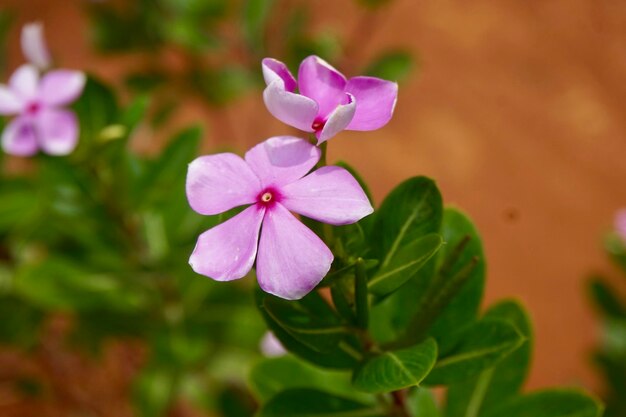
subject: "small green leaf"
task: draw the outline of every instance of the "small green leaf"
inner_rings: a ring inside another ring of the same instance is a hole
[[[374,60],[365,71],[367,75],[381,78],[386,80],[395,81],[399,81],[405,79],[413,69],[414,65],[414,61],[410,52],[404,51],[389,51]]]
[[[438,408],[436,400],[432,392],[425,388],[420,387],[411,391],[408,396],[407,401],[408,408],[412,413],[412,415],[419,417],[441,417],[441,414]]]
[[[599,417],[602,415],[603,407],[599,401],[592,397],[576,390],[560,389],[551,389],[532,393],[516,397],[496,407],[490,412],[484,415],[484,417],[500,417],[504,416],[509,417]]]
[[[273,397],[270,401],[265,404],[258,413],[256,417],[375,417],[383,417],[387,415],[386,413],[375,406],[355,401],[351,399],[333,395],[325,392],[311,389],[291,389],[282,392]]]
[[[265,359],[256,364],[252,369],[248,379],[250,385],[261,402],[265,402],[278,393],[287,389],[300,388],[307,388],[323,390],[333,394],[349,396],[354,396],[354,390],[351,384],[349,373],[344,371],[331,371],[318,368],[289,355],[280,357]]]
[[[434,366],[437,356],[437,346],[434,339],[428,339],[424,342],[406,349],[384,352],[365,361],[356,370],[353,377],[353,383],[356,388],[362,391],[374,393],[380,393],[394,391],[418,385],[428,374]]]
[[[611,318],[626,318],[626,305],[617,296],[618,292],[609,284],[599,277],[593,277],[588,284],[588,290],[596,309],[601,312],[605,316]]]
[[[506,300],[498,303],[487,310],[484,317],[488,319],[496,319],[503,320],[513,325],[526,339],[515,351],[505,358],[493,368],[482,372],[479,376],[453,385],[448,388],[446,406],[446,416],[451,417],[465,417],[478,416],[483,414],[519,392],[527,376],[530,364],[532,347],[532,332],[530,319],[522,305],[515,301]]]
[[[399,249],[387,263],[369,280],[368,285],[370,292],[378,296],[384,296],[394,291],[414,276],[420,268],[424,266],[429,259],[442,247],[443,241],[440,235],[433,233],[419,238]]]
[[[491,368],[515,350],[523,343],[524,339],[520,332],[512,325],[502,320],[483,319],[458,333],[455,338],[458,341],[449,348],[440,347],[440,357],[432,371],[428,376],[425,382],[429,385],[436,385],[449,384],[467,379],[486,369]]]
[[[264,305],[264,298],[270,296],[259,289],[255,292],[257,305],[268,327],[286,349],[297,356],[311,363],[325,368],[338,369],[352,369],[362,357],[360,352],[349,339],[340,341],[338,348],[328,352],[320,352],[311,348],[294,337],[277,322],[267,311]]]
[[[339,343],[348,333],[346,328],[333,313],[329,306],[325,303],[317,293],[313,292],[306,297],[316,298],[315,307],[310,309],[301,301],[287,301],[274,296],[268,295],[264,298],[263,305],[268,315],[278,324],[293,337],[314,350],[321,352],[328,352],[336,348]]]
[[[118,117],[118,104],[114,92],[104,83],[89,75],[86,84],[82,93],[79,99],[73,103],[72,108],[74,109],[79,120],[80,129],[79,152],[86,152],[82,149],[88,149],[99,139],[101,131],[107,126],[116,122]]]
[[[427,177],[414,177],[397,186],[385,199],[376,213],[372,233],[370,240],[373,246],[375,257],[381,260],[381,269],[385,268],[402,248],[419,238],[431,233],[437,233],[440,228],[443,211],[441,195],[434,182]]]

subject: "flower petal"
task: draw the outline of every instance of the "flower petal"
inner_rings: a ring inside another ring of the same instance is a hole
[[[298,79],[298,85],[300,93],[316,101],[319,107],[319,114],[320,118],[325,119],[338,105],[346,103],[346,97],[344,93],[346,84],[346,78],[328,63],[317,56],[310,56],[303,60],[299,68]]]
[[[260,181],[254,173],[242,158],[232,153],[214,154],[197,158],[189,164],[186,182],[186,193],[190,205],[196,212],[206,215],[212,215],[221,213],[238,206],[255,203],[258,193],[262,191]]]
[[[245,156],[245,160],[250,167],[256,174],[264,187],[272,185],[281,185],[293,182],[305,176],[315,165],[320,159],[321,151],[306,140],[291,136],[279,136],[272,137],[250,149]]]
[[[10,89],[3,85],[0,85],[0,115],[11,115],[16,114],[22,111],[23,107],[23,103],[21,99],[13,93]]]
[[[389,122],[393,114],[397,99],[398,89],[397,83],[373,77],[359,76],[350,79],[346,87],[346,91],[350,93],[355,97],[357,104],[355,115],[347,129],[352,130],[365,131],[374,130],[382,127]]]
[[[303,178],[293,183],[287,185],[281,189],[283,198],[281,203],[288,209],[304,216],[326,223],[337,225],[343,225],[353,223],[372,213],[373,209],[365,193],[354,177],[346,170],[340,167],[332,166],[325,166],[315,171]]]
[[[29,62],[41,69],[45,69],[49,67],[51,63],[50,55],[45,42],[43,34],[43,25],[38,22],[26,24],[22,29],[21,36],[21,45],[23,53]]]
[[[626,208],[621,208],[623,209],[618,210],[615,216],[615,230],[622,240],[626,241]]]
[[[271,114],[278,119],[283,122],[298,129],[309,132],[313,131],[312,125],[315,120],[318,113],[318,105],[311,99],[307,97],[287,91],[282,80],[276,79],[269,84],[264,91],[263,96],[266,106]]]
[[[72,152],[77,145],[79,133],[78,123],[74,113],[66,110],[56,110],[48,109],[39,114],[35,120],[38,127],[39,139],[40,145],[43,151],[51,155],[66,155]]]
[[[294,92],[297,86],[297,82],[285,64],[272,58],[266,58],[262,60],[262,70],[266,85],[268,85],[275,80],[279,79],[283,81],[285,90],[289,92]]]
[[[53,106],[59,106],[69,104],[79,97],[83,90],[86,80],[85,74],[79,71],[65,70],[55,70],[48,73],[42,78],[39,93],[39,99],[46,104]]]
[[[254,205],[249,207],[237,215],[223,223],[208,230],[199,236],[196,246],[189,260],[190,265],[194,271],[218,281],[229,281],[244,277],[252,268],[256,254],[260,227],[265,213],[265,208]]]
[[[291,214],[280,203],[276,203],[273,207],[266,212],[260,240],[256,268],[258,280],[261,288],[267,292],[288,300],[295,300],[301,298],[308,293],[322,280],[329,270],[333,259],[333,254],[320,238]]]
[[[32,65],[26,64],[21,66],[14,72],[9,80],[9,85],[14,94],[18,95],[20,98],[28,100],[36,98],[39,81],[39,77],[37,69]]]
[[[348,103],[343,105],[339,105],[330,115],[323,128],[316,135],[318,139],[318,145],[331,138],[344,129],[349,125],[355,114],[356,109],[358,108],[358,104],[350,94],[345,94],[348,98]]]
[[[32,156],[37,152],[38,148],[36,131],[32,121],[27,118],[18,117],[7,125],[2,134],[1,142],[3,150],[9,154],[19,156]]]

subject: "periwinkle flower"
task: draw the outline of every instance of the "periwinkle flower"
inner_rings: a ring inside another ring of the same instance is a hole
[[[614,224],[615,228],[615,231],[626,244],[626,208],[618,210],[615,216],[615,220]]]
[[[271,137],[245,153],[245,160],[235,154],[227,153],[199,157],[189,165],[186,187],[187,197],[192,208],[200,214],[215,215],[239,206],[248,205],[241,213],[201,234],[190,258],[190,264],[196,272],[218,281],[228,281],[242,278],[250,271],[256,259],[256,272],[260,287],[265,291],[285,299],[299,299],[312,290],[329,271],[334,255],[320,238],[289,211],[329,224],[342,225],[353,223],[372,213],[373,209],[362,188],[348,171],[340,167],[326,166],[307,174],[320,159],[320,150],[305,140],[288,136]]]
[[[397,83],[370,76],[359,76],[348,79],[325,61],[316,56],[310,56],[303,60],[299,68],[297,81],[293,76],[284,63],[271,58],[265,58],[262,62],[263,75],[267,86],[264,92],[264,100],[268,109],[273,116],[285,123],[306,132],[315,132],[319,145],[343,130],[368,131],[383,127],[391,119],[397,99],[398,88]]]
[[[6,126],[1,139],[2,147],[7,153],[19,156],[30,156],[34,154],[40,149],[51,155],[65,155],[70,153],[76,146],[78,139],[78,124],[74,113],[63,108],[75,100],[82,92],[85,82],[85,76],[82,72],[67,70],[54,70],[47,73],[40,79],[39,73],[34,66],[27,64],[18,68],[10,78],[8,85],[0,84],[0,115],[18,115]]]

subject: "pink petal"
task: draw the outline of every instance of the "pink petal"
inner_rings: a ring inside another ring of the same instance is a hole
[[[26,118],[18,117],[8,124],[3,131],[1,140],[3,150],[9,154],[19,156],[32,156],[37,152],[38,148],[36,131],[32,121]]]
[[[344,129],[349,125],[355,114],[356,109],[358,108],[358,104],[350,94],[345,94],[348,98],[348,103],[343,105],[339,105],[330,115],[321,131],[316,134],[318,141],[318,145],[331,138]]]
[[[263,354],[267,357],[276,357],[283,356],[288,353],[280,342],[272,332],[268,331],[263,337],[260,344],[260,349]]]
[[[319,107],[319,114],[320,118],[325,119],[338,105],[346,103],[345,89],[346,83],[346,78],[339,72],[325,61],[316,56],[309,56],[300,65],[298,76],[298,84],[300,93],[316,101]]]
[[[246,162],[261,180],[263,187],[274,185],[281,185],[290,183],[299,179],[306,175],[315,165],[320,159],[321,151],[307,141],[302,139],[290,136],[279,136],[270,138],[254,147],[247,152],[245,156]]]
[[[398,89],[397,83],[392,82],[373,77],[368,77],[363,76],[351,78],[346,87],[346,91],[350,93],[355,97],[357,104],[355,115],[347,129],[352,130],[365,131],[374,130],[382,127],[389,122],[393,114],[397,99]]]
[[[190,206],[198,213],[208,215],[218,214],[242,205],[255,203],[258,193],[262,191],[260,181],[243,159],[235,154],[227,153],[218,154],[199,157],[189,164],[186,182],[186,193]]]
[[[83,90],[86,80],[85,76],[81,71],[61,70],[55,70],[48,73],[42,78],[39,93],[39,99],[46,104],[53,106],[59,106],[69,104],[79,97]]]
[[[366,195],[357,181],[347,170],[334,166],[325,166],[315,171],[303,178],[282,188],[283,199],[281,203],[288,209],[304,216],[326,223],[337,225],[343,225],[353,223],[372,213],[373,209]]]
[[[29,23],[22,28],[21,37],[21,45],[23,53],[29,62],[41,69],[45,69],[49,67],[51,63],[50,56],[43,35],[43,25],[40,23]]]
[[[266,106],[271,114],[278,119],[283,122],[298,129],[309,132],[313,131],[312,125],[318,113],[318,105],[311,99],[307,97],[287,91],[282,80],[276,79],[269,84],[264,91],[263,96]]]
[[[22,99],[30,100],[36,98],[39,80],[38,70],[34,66],[26,64],[19,67],[12,75],[9,81],[9,86],[15,95],[19,96]]]
[[[78,142],[79,131],[77,119],[73,112],[65,110],[56,110],[48,109],[39,114],[36,119],[36,123],[38,127],[39,139],[40,145],[43,151],[51,155],[66,155],[72,152],[76,146]]]
[[[294,92],[297,86],[297,84],[295,79],[285,64],[272,58],[266,58],[262,60],[262,69],[264,78],[267,86],[276,79],[279,79],[283,81],[285,90],[289,92]]]
[[[218,281],[229,281],[244,277],[252,268],[256,254],[259,231],[265,212],[265,208],[254,205],[249,207],[237,215],[223,223],[208,230],[199,236],[196,246],[189,260],[190,265],[194,271]]]
[[[0,115],[13,115],[21,112],[23,108],[23,103],[21,99],[13,93],[10,89],[3,85],[0,85]]]
[[[292,215],[280,203],[276,203],[272,208],[267,211],[263,224],[259,246],[256,268],[258,280],[261,288],[267,292],[288,300],[295,300],[301,298],[308,293],[322,280],[329,270],[333,259],[333,254],[320,238]]]

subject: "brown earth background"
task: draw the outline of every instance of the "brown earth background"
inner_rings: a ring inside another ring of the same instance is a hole
[[[626,2],[617,0],[396,0],[371,27],[370,41],[355,54],[366,59],[385,46],[404,46],[420,57],[421,69],[402,86],[394,119],[384,130],[370,133],[344,133],[330,143],[330,159],[346,159],[365,175],[378,202],[395,184],[418,173],[436,178],[446,201],[463,208],[476,222],[483,236],[488,262],[487,303],[503,297],[519,297],[527,306],[535,323],[536,343],[529,386],[535,388],[558,384],[575,384],[598,389],[598,383],[589,365],[589,353],[600,331],[584,293],[584,281],[591,271],[613,272],[601,249],[601,235],[611,227],[613,213],[626,203]],[[49,46],[62,66],[90,71],[119,85],[122,74],[140,59],[133,56],[103,57],[94,53],[87,38],[88,23],[78,0],[0,0],[0,6],[18,11],[18,28],[23,21],[39,20],[44,23]],[[268,136],[289,132],[266,112],[260,94],[254,92],[226,110],[210,110],[192,99],[179,114],[177,123],[202,123],[207,130],[204,148],[227,144],[242,150]],[[316,0],[315,28],[342,33],[353,32],[361,20],[360,9],[348,0]],[[12,68],[22,62],[17,30],[13,31],[9,62]],[[159,145],[159,138],[143,137],[136,146],[149,150]]]

